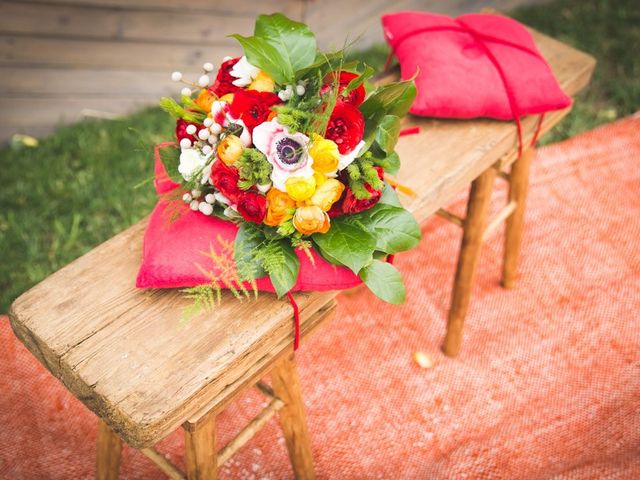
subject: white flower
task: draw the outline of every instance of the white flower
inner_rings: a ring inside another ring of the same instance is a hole
[[[186,181],[190,181],[196,172],[197,172],[203,168],[207,162],[208,156],[202,155],[198,150],[191,148],[183,149],[180,155],[180,160],[178,168],[179,173],[181,174]]]
[[[290,134],[286,127],[280,124],[275,119],[269,122],[264,122],[253,129],[253,145],[262,152],[273,167],[270,177],[274,187],[282,191],[286,191],[286,180],[290,177],[309,177],[313,175],[313,159],[308,154],[309,137],[301,133]]]
[[[344,169],[352,163],[357,157],[360,150],[365,144],[364,140],[359,143],[351,152],[340,156],[338,168],[339,172]]]
[[[256,78],[260,71],[260,69],[250,64],[247,59],[246,56],[242,56],[238,62],[233,66],[229,73],[229,74],[237,79],[232,82],[234,86],[243,87],[247,86]]]

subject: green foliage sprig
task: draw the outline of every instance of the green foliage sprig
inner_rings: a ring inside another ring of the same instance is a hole
[[[241,189],[246,190],[250,189],[254,185],[262,185],[270,183],[270,177],[273,167],[267,160],[264,154],[255,148],[245,148],[240,158],[235,165],[238,169],[240,178],[238,185]]]

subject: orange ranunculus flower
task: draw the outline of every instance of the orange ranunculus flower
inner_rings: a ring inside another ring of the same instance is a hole
[[[295,209],[296,203],[288,194],[275,188],[271,188],[266,195],[267,205],[267,211],[264,223],[269,226],[277,226],[293,217],[291,210]]]
[[[207,89],[202,89],[198,96],[195,100],[196,105],[206,112],[208,113],[211,112],[212,103],[218,98]]]
[[[235,135],[228,135],[218,144],[217,151],[218,157],[227,165],[233,165],[241,156],[243,152],[244,146],[240,138]]]
[[[260,71],[252,83],[248,86],[247,90],[254,90],[260,92],[274,92],[275,88],[275,84],[273,79],[264,71]]]
[[[315,192],[312,196],[309,201],[310,204],[320,207],[323,211],[327,212],[335,202],[339,200],[345,188],[345,186],[338,180],[331,178],[325,181],[322,185],[318,186]]]
[[[316,134],[312,134],[312,138],[313,142],[308,152],[313,159],[313,169],[318,172],[328,174],[335,173],[339,165],[340,153],[337,144],[331,140],[327,140]]]
[[[330,227],[330,220],[328,214],[319,207],[314,205],[310,206],[304,206],[297,209],[293,217],[293,224],[297,231],[305,235],[309,235],[317,232],[322,233],[326,233]]]

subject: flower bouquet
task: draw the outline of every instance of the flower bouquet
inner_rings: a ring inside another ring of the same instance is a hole
[[[237,58],[225,58],[214,77],[212,63],[204,63],[202,76],[194,82],[187,81],[180,72],[173,72],[172,79],[185,84],[180,101],[163,97],[161,107],[176,118],[176,144],[163,145],[156,160],[156,186],[163,195],[160,204],[179,203],[180,219],[165,232],[154,227],[154,211],[145,239],[145,258],[137,281],[140,287],[174,286],[193,287],[190,294],[227,287],[238,292],[253,284],[254,289],[275,291],[280,297],[294,290],[323,290],[344,288],[364,282],[376,296],[390,303],[402,303],[405,295],[401,274],[386,260],[391,255],[413,248],[420,240],[420,231],[412,215],[403,209],[387,176],[399,170],[399,159],[394,150],[400,131],[400,119],[411,105],[416,93],[413,81],[393,83],[373,89],[368,82],[374,70],[358,62],[346,62],[344,50],[321,54],[309,28],[280,14],[258,16],[253,37],[232,36],[240,42],[245,54]],[[172,269],[177,263],[194,271],[172,282],[158,276],[183,274]],[[193,249],[212,260],[211,267],[192,261]],[[234,273],[221,274],[224,257],[231,260]],[[171,242],[183,242],[167,251],[165,247]]]

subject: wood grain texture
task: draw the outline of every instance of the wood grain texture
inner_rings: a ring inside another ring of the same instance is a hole
[[[187,475],[187,480],[215,480],[217,477],[217,459],[215,417],[211,417],[208,421],[199,426],[195,431],[185,431],[185,459]]]
[[[118,435],[103,421],[99,419],[96,447],[96,480],[118,480],[122,454],[122,441]]]
[[[147,291],[136,289],[134,284],[141,257],[142,238],[145,222],[140,222],[52,275],[16,300],[10,308],[11,324],[17,336],[38,359],[82,401],[130,444],[138,448],[152,445],[190,418],[197,417],[223,403],[259,372],[263,372],[274,358],[291,347],[293,339],[292,312],[290,304],[264,292],[256,301],[239,302],[225,293],[222,303],[214,312],[197,317],[186,323],[180,323],[181,311],[188,302],[177,290]],[[398,179],[420,194],[416,199],[401,199],[420,222],[426,219],[517,144],[514,123],[485,120],[473,121],[436,121],[411,117],[404,125],[419,125],[422,133],[401,138],[397,148],[403,163]],[[566,91],[572,95],[588,82],[595,63],[591,57],[537,33],[536,40]],[[335,292],[298,293],[294,296],[300,307],[303,332],[313,315],[335,297]],[[522,122],[526,137],[531,137],[537,119],[527,118]],[[561,113],[547,115],[544,128],[548,128],[561,117]]]

